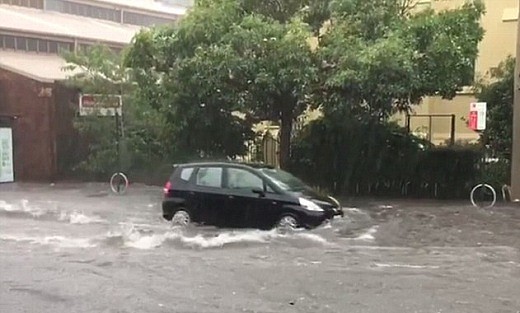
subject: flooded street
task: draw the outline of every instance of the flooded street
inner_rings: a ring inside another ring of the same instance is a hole
[[[176,230],[160,217],[161,188],[132,185],[124,197],[108,194],[108,186],[102,184],[53,186],[41,185],[0,185],[0,313],[37,312],[109,312],[113,313],[198,312],[397,312],[520,312],[520,208],[500,207],[490,211],[477,210],[466,204],[441,204],[433,202],[346,203],[346,217],[315,230],[283,234],[273,231],[241,230],[221,230],[205,227]]]

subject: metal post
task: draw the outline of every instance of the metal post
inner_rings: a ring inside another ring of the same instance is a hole
[[[410,133],[411,129],[411,117],[409,113],[407,113],[406,116],[406,123],[407,133]]]
[[[519,88],[520,80],[519,73],[520,75],[520,11],[519,9],[517,21],[517,32],[516,55],[515,80],[514,85],[513,125],[512,144],[512,154],[511,159],[512,163],[511,172],[511,199],[514,201],[520,198],[520,92]],[[520,6],[520,0],[519,1],[519,8]]]
[[[450,144],[451,146],[455,145],[455,125],[456,117],[453,113],[451,116],[451,127],[450,140]]]
[[[118,171],[121,171],[121,165],[120,146],[120,130],[119,115],[116,109],[115,115],[116,133],[116,152],[118,163]]]
[[[432,142],[432,115],[430,115],[429,118],[429,141]]]

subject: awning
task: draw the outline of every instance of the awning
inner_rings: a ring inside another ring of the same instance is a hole
[[[67,64],[64,59],[56,55],[41,54],[25,52],[18,52],[0,51],[0,68],[4,69],[29,78],[46,83],[52,83],[56,81],[64,80],[77,73],[62,70]]]

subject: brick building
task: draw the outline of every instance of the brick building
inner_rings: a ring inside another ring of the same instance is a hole
[[[51,181],[59,179],[70,164],[71,157],[79,148],[72,122],[78,108],[78,93],[62,84],[70,73],[62,71],[66,63],[59,55],[62,50],[74,51],[99,43],[105,44],[115,50],[119,50],[129,43],[135,34],[144,27],[156,24],[172,23],[186,12],[186,7],[159,4],[153,1],[139,0],[128,2],[120,0],[0,0],[0,128],[10,128],[12,135],[12,161],[15,181]]]

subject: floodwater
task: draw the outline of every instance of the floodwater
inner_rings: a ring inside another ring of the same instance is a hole
[[[413,203],[384,205],[367,202],[346,210],[347,216],[315,230],[283,234],[272,231],[218,229],[205,227],[173,228],[160,217],[161,188],[133,185],[124,196],[111,195],[104,184],[51,185],[0,185],[0,313],[29,312],[108,312],[112,313],[161,312],[396,312],[520,312],[520,244],[520,216],[516,208],[500,208],[493,212],[476,210],[463,204]]]

